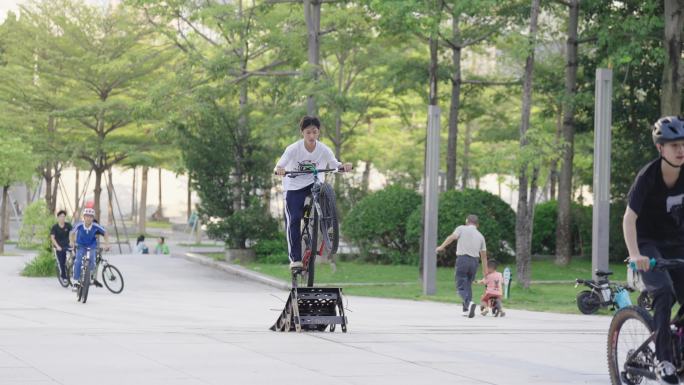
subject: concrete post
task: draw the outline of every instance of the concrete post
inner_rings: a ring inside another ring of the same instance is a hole
[[[610,196],[610,170],[612,107],[612,69],[598,68],[596,72],[595,99],[594,140],[593,204],[592,239],[592,271],[594,279],[599,278],[594,274],[597,269],[608,270]]]
[[[429,118],[428,122],[427,143],[426,141],[427,150],[424,180],[424,203],[423,208],[424,212],[423,245],[423,293],[426,295],[434,295],[436,292],[436,251],[437,241],[438,195],[439,190],[438,181],[439,165],[440,109],[438,106],[430,105],[428,110]]]

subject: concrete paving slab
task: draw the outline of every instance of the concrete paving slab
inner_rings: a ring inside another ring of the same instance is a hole
[[[71,384],[80,382],[77,374],[96,379],[97,384],[165,384],[283,384],[321,383],[330,384],[495,384],[506,385],[539,384],[608,384],[605,354],[606,334],[610,318],[603,316],[568,315],[508,310],[506,318],[480,317],[463,319],[458,305],[440,303],[355,297],[346,297],[349,333],[280,333],[266,330],[275,321],[288,293],[176,257],[151,255],[112,255],[107,258],[123,272],[125,283],[124,291],[117,296],[99,288],[92,291],[87,304],[77,303],[73,292],[59,287],[56,278],[24,278],[17,274],[29,257],[0,257],[0,342],[0,385],[29,384]],[[88,365],[78,364],[82,357]]]

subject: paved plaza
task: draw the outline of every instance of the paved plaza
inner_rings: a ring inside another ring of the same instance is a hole
[[[29,257],[0,257],[0,385],[31,384],[163,385],[248,384],[280,385],[325,384],[460,384],[609,384],[606,366],[606,333],[610,319],[604,316],[565,315],[511,310],[501,319],[490,317],[462,318],[459,305],[346,296],[349,333],[281,333],[268,330],[282,308],[288,293],[176,257],[149,255],[112,255],[108,258],[124,274],[125,288],[122,294],[114,295],[103,289],[93,289],[86,304],[78,303],[72,291],[59,287],[56,278],[23,278],[18,273]]]

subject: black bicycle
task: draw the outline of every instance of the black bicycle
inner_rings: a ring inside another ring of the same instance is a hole
[[[628,306],[617,311],[611,322],[608,335],[607,351],[608,365],[612,385],[632,385],[653,383],[658,384],[655,370],[657,362],[655,354],[655,331],[652,317],[647,310],[639,306]],[[672,364],[677,368],[678,375],[681,377],[684,372],[684,328],[684,319],[675,319],[670,323],[674,356]],[[684,259],[651,259],[651,268],[664,270],[684,267]]]
[[[72,276],[73,266],[73,253],[71,249],[67,249],[67,257],[65,261],[65,267],[66,273],[65,271],[66,278],[63,278],[61,268],[57,256],[57,250],[53,248],[53,254],[55,258],[55,265],[57,278],[59,282],[62,287],[66,288],[71,285],[71,281],[70,277]]]
[[[286,171],[285,176],[293,178],[303,175],[313,174],[314,180],[311,190],[311,194],[305,201],[303,216],[301,236],[302,248],[302,269],[292,269],[292,286],[297,288],[299,280],[308,287],[313,287],[315,274],[315,262],[317,255],[323,255],[324,251],[329,256],[336,254],[339,244],[339,228],[334,191],[331,185],[321,182],[318,177],[319,173],[344,172],[344,168],[328,169],[318,169],[312,164],[306,164],[296,171]],[[321,236],[319,240],[319,231]]]

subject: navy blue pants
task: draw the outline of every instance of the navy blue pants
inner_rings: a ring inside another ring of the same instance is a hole
[[[310,195],[312,184],[299,190],[289,190],[285,192],[285,227],[288,246],[288,255],[290,261],[302,261],[301,238],[301,220],[303,216],[303,210],[306,197]]]

